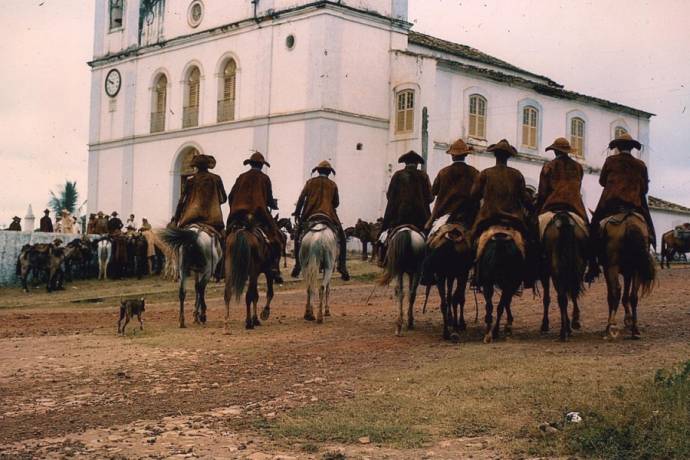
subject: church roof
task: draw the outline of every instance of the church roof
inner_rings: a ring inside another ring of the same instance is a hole
[[[459,57],[519,73],[547,81],[549,85],[561,88],[564,86],[546,77],[530,72],[469,46],[452,42],[428,35],[413,31],[409,31],[408,38],[409,43],[425,47],[431,49],[451,54]]]
[[[655,197],[650,195],[648,198],[648,202],[650,209],[654,209],[664,211],[685,214],[690,214],[690,208],[674,203]]]

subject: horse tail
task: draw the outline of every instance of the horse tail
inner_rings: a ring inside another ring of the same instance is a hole
[[[578,299],[584,290],[584,283],[583,279],[585,268],[580,249],[580,242],[577,240],[575,231],[576,229],[574,222],[567,214],[559,213],[556,217],[555,225],[559,228],[556,254],[557,280],[562,289],[574,300]]]
[[[333,268],[335,263],[336,240],[333,232],[328,229],[315,233],[310,233],[315,236],[312,238],[303,238],[300,250],[300,259],[304,268],[304,277],[306,285],[314,292],[317,293],[319,289],[319,273],[321,268],[325,270]],[[305,236],[310,234],[308,231]]]
[[[407,259],[412,257],[412,235],[410,230],[400,230],[391,238],[387,252],[385,261],[384,272],[379,282],[382,285],[388,285],[392,280],[400,275],[404,270],[404,265]]]
[[[639,227],[632,225],[626,225],[623,241],[621,255],[621,267],[623,272],[633,276],[637,276],[641,287],[642,296],[648,295],[652,291],[654,282],[656,278],[656,268],[651,255],[647,250],[648,244],[647,239]]]
[[[201,247],[198,242],[198,234],[194,231],[189,229],[171,228],[165,228],[161,233],[162,240],[177,252],[182,251],[184,264],[188,267],[195,266],[204,267],[206,264],[204,254]]]
[[[251,247],[247,238],[245,230],[239,230],[232,235],[228,240],[227,248],[230,254],[226,255],[225,264],[226,270],[224,299],[227,304],[233,299],[238,303],[243,292],[249,276],[251,257]]]
[[[522,255],[514,240],[506,235],[502,237],[496,235],[488,241],[478,262],[477,267],[479,280],[482,285],[490,283],[500,285],[519,284],[523,276],[523,268],[524,260]]]

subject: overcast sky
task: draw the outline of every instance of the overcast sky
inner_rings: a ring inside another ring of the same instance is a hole
[[[598,0],[594,1],[520,0],[501,1],[409,0],[411,21],[415,30],[472,46],[535,73],[546,75],[572,90],[618,102],[657,114],[652,120],[650,162],[652,195],[690,206],[690,31],[690,0]],[[56,190],[67,179],[77,181],[82,201],[86,197],[90,73],[86,63],[92,56],[93,0],[1,0],[5,11],[0,16],[0,55],[3,64],[0,73],[0,162],[4,174],[0,199],[0,224],[8,224],[14,214],[24,217],[29,202],[38,218],[49,200],[49,190]]]

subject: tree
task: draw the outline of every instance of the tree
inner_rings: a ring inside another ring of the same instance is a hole
[[[75,213],[77,206],[79,193],[78,195],[76,180],[75,182],[66,181],[64,185],[57,195],[52,191],[50,192],[51,196],[48,206],[52,209],[55,215],[59,216],[64,209],[68,210],[71,214]]]

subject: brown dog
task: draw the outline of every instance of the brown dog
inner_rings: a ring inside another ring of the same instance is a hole
[[[127,300],[121,299],[120,312],[118,323],[118,334],[123,335],[125,334],[125,328],[132,317],[136,315],[140,324],[140,330],[143,330],[143,324],[142,315],[145,310],[145,300],[143,297],[139,299],[129,299]],[[120,323],[124,320],[124,324]]]

